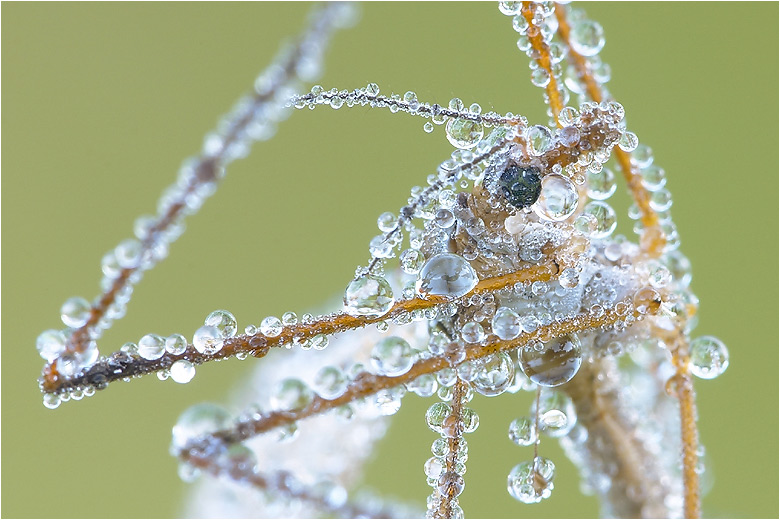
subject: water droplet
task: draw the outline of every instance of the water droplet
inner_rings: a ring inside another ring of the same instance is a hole
[[[480,323],[472,321],[465,323],[461,330],[461,335],[464,341],[474,344],[479,343],[484,340],[485,336],[484,330]]]
[[[594,56],[598,54],[605,44],[605,40],[602,26],[596,22],[589,20],[583,20],[574,24],[571,29],[570,38],[570,45],[574,51],[583,56]]]
[[[204,325],[194,332],[192,343],[195,349],[199,352],[206,355],[212,355],[218,352],[223,347],[223,339],[220,332],[216,327]]]
[[[187,360],[181,359],[183,360],[178,360],[171,365],[170,372],[170,376],[172,380],[178,383],[183,384],[187,383],[194,378],[196,370],[193,364]]]
[[[233,314],[226,310],[215,310],[208,315],[205,320],[205,325],[214,327],[221,332],[220,333],[223,339],[231,338],[237,333],[237,321]]]
[[[434,220],[435,224],[439,227],[443,229],[447,229],[451,227],[455,222],[455,218],[453,214],[450,210],[446,209],[441,209],[437,211]]]
[[[690,367],[691,373],[697,377],[704,379],[712,379],[724,373],[729,365],[729,354],[727,348],[723,342],[712,336],[702,336],[693,340],[690,345],[690,356],[691,362]]]
[[[531,72],[531,83],[535,86],[543,88],[547,86],[550,82],[550,74],[545,68],[539,67]]]
[[[432,431],[439,433],[442,433],[442,426],[445,420],[451,413],[452,409],[448,404],[441,402],[437,402],[430,406],[426,413],[426,423]]]
[[[502,172],[498,180],[498,185],[507,201],[517,208],[521,208],[528,207],[535,203],[539,197],[542,187],[539,168],[531,166],[525,167],[520,167],[515,165],[511,165]]]
[[[381,340],[374,346],[371,353],[370,362],[372,368],[376,374],[391,377],[402,375],[410,369],[414,360],[414,351],[407,341],[399,337],[393,336]]]
[[[666,182],[665,170],[658,166],[652,164],[641,170],[641,179],[643,187],[649,191],[654,192],[665,186]]]
[[[603,168],[597,173],[589,170],[587,174],[587,192],[589,197],[594,200],[606,200],[614,194],[617,186],[615,180],[615,175],[613,171],[608,168]]]
[[[465,486],[465,482],[462,476],[454,472],[446,472],[440,476],[438,482],[438,489],[440,494],[447,496],[459,496],[462,492]]]
[[[315,390],[322,398],[331,400],[343,394],[347,387],[349,381],[347,377],[340,368],[333,366],[325,366],[317,372],[313,384]]]
[[[518,1],[507,1],[503,0],[499,2],[499,9],[502,14],[509,16],[513,16],[517,14],[520,10],[522,6],[522,3]]]
[[[533,382],[541,386],[552,387],[561,385],[571,380],[576,374],[582,362],[581,346],[579,338],[574,334],[568,334],[562,337],[556,338],[543,344],[542,348],[538,349],[530,347],[522,348],[520,355],[520,362],[523,371]]]
[[[218,405],[210,403],[203,403],[192,406],[182,413],[172,431],[172,440],[171,451],[173,455],[178,455],[178,451],[186,446],[189,441],[203,435],[224,429],[230,426],[231,422],[230,414],[222,407]]]
[[[377,221],[377,225],[380,231],[385,232],[385,233],[393,230],[397,222],[396,218],[392,213],[388,212],[384,212],[378,217]]]
[[[558,130],[558,139],[563,146],[571,148],[578,144],[580,140],[581,135],[579,129],[575,126],[565,126]]]
[[[393,302],[393,293],[388,281],[382,277],[368,274],[360,277],[350,282],[345,292],[343,300],[345,312],[353,316],[359,316],[378,317],[384,315],[392,308]]]
[[[53,361],[59,357],[64,353],[66,348],[67,338],[63,331],[51,329],[43,332],[36,338],[36,347],[41,357],[51,363]]]
[[[540,398],[539,405],[539,428],[540,432],[554,438],[559,438],[568,435],[575,425],[577,421],[576,412],[572,400],[566,395],[560,392],[547,388],[543,388]],[[531,407],[531,414],[535,416],[536,412],[536,404],[535,400]]]
[[[530,150],[528,151],[533,155],[540,156],[547,152],[551,148],[552,142],[552,134],[549,128],[541,125],[536,125],[531,127],[527,131],[527,137]]]
[[[432,457],[424,464],[424,472],[428,478],[433,478],[438,479],[443,472],[445,468],[444,462],[441,458],[437,457]]]
[[[283,329],[282,323],[280,319],[274,316],[268,316],[262,320],[259,329],[262,334],[268,337],[276,337],[280,335]]]
[[[563,108],[559,114],[559,120],[562,125],[567,126],[573,125],[575,121],[579,118],[579,113],[577,109],[573,107],[568,106]]]
[[[423,126],[423,130],[427,133],[429,133],[433,132],[434,128],[434,126],[432,122],[428,121],[426,122],[425,122]]]
[[[633,297],[633,303],[636,310],[641,314],[655,313],[659,308],[661,304],[661,297],[657,290],[649,286],[638,289]]]
[[[618,141],[618,145],[620,149],[626,152],[631,152],[635,150],[639,143],[637,136],[633,132],[625,131],[621,136]]]
[[[521,446],[530,446],[534,444],[538,437],[535,422],[531,417],[521,417],[516,419],[515,419],[510,423],[508,435],[511,441]]]
[[[579,283],[579,275],[578,271],[574,268],[565,268],[562,272],[558,280],[561,286],[565,288],[571,288],[576,287]]]
[[[421,270],[425,262],[425,256],[419,251],[415,249],[407,249],[400,255],[400,262],[401,268],[405,273],[415,275]]]
[[[483,395],[490,397],[502,394],[511,385],[514,375],[514,364],[509,356],[506,352],[500,352],[471,362],[475,365],[475,375],[471,382],[475,391]]]
[[[180,355],[184,353],[188,345],[186,339],[183,335],[179,334],[174,334],[165,339],[165,350],[169,353],[173,355]]]
[[[449,300],[453,300],[467,294],[476,286],[479,280],[476,273],[469,263],[461,256],[450,253],[441,253],[429,259],[420,272],[416,285],[417,292],[423,297],[438,296]]]
[[[551,460],[541,457],[536,457],[534,460],[522,462],[514,467],[509,473],[507,483],[507,488],[510,495],[514,498],[524,503],[530,504],[539,502],[544,499],[549,498],[553,488],[553,481],[555,473],[555,467]]]
[[[270,404],[274,410],[293,411],[299,411],[303,409],[312,401],[314,394],[310,388],[303,381],[293,378],[289,378],[281,381],[277,384],[270,398]]]
[[[501,307],[496,312],[492,320],[492,330],[500,339],[505,341],[514,339],[519,335],[522,330],[519,315],[508,307]]]
[[[594,239],[602,239],[610,236],[614,231],[617,225],[617,221],[615,212],[610,205],[602,201],[592,201],[585,206],[582,215],[589,220],[591,224],[588,229],[590,237]]]
[[[66,326],[74,328],[79,328],[85,325],[89,320],[91,313],[91,305],[84,297],[71,297],[62,304],[61,311],[61,317],[62,321]]]
[[[538,200],[532,207],[538,216],[546,220],[556,221],[561,221],[565,220],[573,214],[577,208],[578,198],[577,190],[573,183],[567,178],[557,174],[551,174],[545,176],[542,180],[541,193]]]
[[[398,412],[401,406],[401,399],[406,391],[404,386],[402,385],[397,387],[378,391],[373,397],[373,404],[380,415],[388,416],[393,415]]]
[[[137,345],[137,351],[139,356],[147,360],[155,360],[161,358],[165,352],[165,340],[161,336],[154,334],[145,334],[139,341]]]
[[[127,239],[115,247],[114,254],[117,262],[120,267],[126,269],[131,269],[137,267],[141,261],[143,251],[142,244],[137,239]]]
[[[472,148],[481,140],[484,135],[484,128],[481,122],[460,118],[450,119],[445,126],[446,134],[448,141],[457,148],[462,149],[468,149]]]

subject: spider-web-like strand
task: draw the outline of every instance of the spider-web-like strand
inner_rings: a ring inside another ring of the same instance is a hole
[[[317,91],[291,98],[288,105],[300,109],[307,107],[312,108],[318,105],[328,105],[335,109],[345,106],[352,107],[356,105],[363,106],[367,105],[376,108],[387,108],[394,113],[399,111],[429,119],[434,118],[444,118],[469,120],[488,126],[513,126],[527,124],[522,116],[514,115],[502,116],[494,112],[483,114],[465,110],[458,110],[444,107],[436,103],[432,104],[418,102],[415,96],[411,96],[407,99],[395,94],[388,96],[372,93],[368,88],[360,88],[352,91],[332,89],[324,92],[320,86]]]

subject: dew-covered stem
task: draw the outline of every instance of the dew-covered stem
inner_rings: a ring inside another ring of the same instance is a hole
[[[521,13],[528,24],[528,30],[526,33],[532,47],[536,53],[535,59],[539,67],[547,73],[547,83],[545,87],[554,121],[559,128],[562,126],[558,116],[563,108],[563,103],[556,77],[552,68],[552,62],[550,56],[550,48],[544,40],[539,28],[533,22],[537,9],[536,3],[523,0],[522,4]]]
[[[676,373],[672,381],[674,390],[679,402],[681,426],[683,477],[684,493],[684,514],[686,518],[700,518],[701,512],[698,465],[699,436],[696,423],[697,419],[697,411],[695,399],[695,392],[690,370],[691,361],[689,347],[682,334],[677,341],[673,356]]]

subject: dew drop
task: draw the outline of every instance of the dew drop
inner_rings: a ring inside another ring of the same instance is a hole
[[[562,272],[558,280],[561,286],[565,288],[571,288],[576,287],[579,283],[579,275],[578,271],[574,268],[565,268]]]
[[[184,384],[189,382],[194,378],[196,370],[193,364],[186,360],[182,359],[176,361],[171,365],[170,374],[171,379],[177,383]]]
[[[568,334],[562,337],[556,338],[543,344],[542,349],[527,347],[521,350],[520,361],[523,372],[536,384],[547,387],[553,387],[561,385],[571,380],[576,374],[582,362],[581,344],[579,338],[574,334]]]
[[[551,148],[552,142],[552,134],[548,127],[540,125],[531,126],[527,131],[527,137],[531,155],[540,156],[547,152]]]
[[[165,339],[158,335],[154,334],[145,334],[139,341],[137,345],[137,351],[139,356],[147,360],[155,360],[161,358],[165,352]]]
[[[216,327],[204,325],[194,332],[192,343],[195,349],[199,352],[206,355],[212,355],[218,352],[223,347],[223,339],[220,332]]]
[[[521,333],[522,329],[519,315],[508,307],[501,307],[496,312],[492,320],[492,330],[500,339],[505,341],[514,339]]]
[[[633,297],[633,303],[636,310],[641,314],[655,313],[659,308],[662,300],[658,291],[652,287],[646,286],[637,290]]]
[[[442,426],[445,420],[451,413],[452,409],[448,404],[441,402],[437,402],[430,406],[426,413],[426,423],[431,430],[438,433],[442,433]]]
[[[693,340],[690,345],[690,367],[691,373],[697,377],[704,379],[712,379],[724,373],[729,364],[729,356],[728,349],[722,341],[712,336],[702,336]]]
[[[423,130],[427,133],[432,133],[434,129],[434,124],[429,121],[423,124]]]
[[[509,473],[507,483],[507,488],[510,495],[514,498],[524,503],[530,504],[539,502],[544,499],[549,498],[553,488],[553,481],[555,473],[555,467],[551,460],[541,457],[536,457],[534,460],[522,462],[514,467]]]
[[[575,52],[583,56],[594,56],[599,53],[605,44],[605,40],[602,26],[596,22],[589,20],[583,20],[578,22],[571,28],[570,39],[570,45]]]
[[[233,314],[225,310],[215,310],[206,317],[204,324],[207,326],[212,326],[219,330],[223,339],[231,338],[237,333],[237,321]]]
[[[422,297],[427,298],[432,296],[452,300],[456,299],[470,292],[477,284],[479,280],[476,273],[469,263],[461,256],[450,253],[441,253],[429,259],[425,264],[419,274],[416,284],[416,290]]]
[[[633,132],[625,131],[621,136],[618,141],[618,145],[620,149],[626,152],[631,152],[635,150],[639,143],[637,136]]]
[[[484,330],[480,323],[472,321],[465,323],[461,330],[461,335],[464,341],[473,344],[479,343],[484,340],[485,336]]]
[[[314,389],[319,395],[325,399],[333,399],[343,394],[347,387],[349,381],[347,377],[340,368],[333,366],[325,366],[317,372],[313,382]]]
[[[400,255],[400,264],[401,268],[405,273],[415,275],[421,270],[425,262],[425,256],[419,250],[413,249],[407,249]]]
[[[143,250],[141,243],[135,239],[127,239],[116,246],[114,253],[117,263],[121,268],[128,269],[136,268],[141,262]]]
[[[171,448],[172,454],[177,455],[179,450],[185,447],[189,441],[203,435],[227,428],[231,422],[231,418],[228,412],[222,407],[218,405],[210,403],[203,403],[192,406],[182,413],[172,431],[172,443]]]
[[[276,337],[280,335],[283,329],[282,323],[280,319],[274,316],[268,316],[262,320],[259,329],[262,334],[268,337]]]
[[[594,200],[606,200],[614,194],[617,186],[615,180],[615,175],[613,171],[608,168],[602,168],[601,172],[596,173],[589,170],[587,174],[587,192],[589,197]]]
[[[84,297],[72,297],[65,301],[61,308],[61,317],[62,321],[66,326],[74,328],[79,328],[85,325],[89,320],[91,313],[91,305]]]
[[[43,399],[43,403],[45,407],[49,409],[55,409],[60,405],[61,401],[60,395],[49,393],[48,394],[44,394]]]
[[[544,388],[541,394],[539,404],[539,433],[543,433],[554,438],[559,438],[568,435],[575,425],[577,421],[577,417],[573,402],[568,396],[561,392]],[[531,414],[536,415],[536,401],[531,405]]]
[[[462,149],[472,149],[481,140],[484,135],[484,128],[482,123],[468,119],[458,118],[452,119],[446,122],[445,129],[447,138],[450,143],[457,148]]]
[[[43,332],[36,338],[36,347],[41,357],[51,363],[53,361],[62,355],[66,349],[67,337],[63,331],[51,329]]]
[[[592,201],[586,205],[583,211],[583,215],[587,218],[592,217],[593,227],[590,231],[589,236],[595,239],[602,239],[610,236],[614,231],[617,225],[616,213],[610,205],[602,201]]]
[[[288,378],[279,382],[275,388],[270,398],[270,404],[274,410],[293,411],[299,411],[303,409],[312,401],[314,394],[310,388],[303,381],[293,378]]]
[[[483,395],[490,397],[499,395],[505,391],[512,383],[514,376],[514,364],[512,360],[506,352],[500,352],[472,362],[476,368],[474,377],[471,382],[475,391]]]
[[[412,366],[415,352],[406,340],[400,337],[392,336],[381,340],[372,349],[370,360],[370,365],[376,374],[386,376],[393,377],[401,375],[407,372]]]
[[[534,444],[538,437],[535,422],[531,417],[521,417],[516,419],[515,419],[510,423],[508,435],[510,440],[516,444],[522,446],[530,446]]]
[[[180,355],[184,353],[188,345],[186,339],[183,335],[179,334],[174,334],[165,339],[165,350],[169,353],[173,355]]]
[[[343,300],[345,312],[353,316],[361,316],[378,317],[384,315],[392,308],[393,302],[393,293],[389,284],[385,278],[369,274],[366,274],[350,282],[345,292]]]
[[[555,174],[545,175],[542,181],[541,193],[538,200],[532,207],[538,216],[543,219],[557,222],[565,220],[575,212],[578,202],[578,195],[577,190],[573,183],[567,178],[561,175]]]

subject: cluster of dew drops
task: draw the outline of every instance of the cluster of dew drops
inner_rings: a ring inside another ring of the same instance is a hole
[[[456,497],[463,492],[467,444],[461,437],[453,454],[450,441],[457,433],[472,433],[479,426],[479,416],[467,406],[476,392],[488,396],[542,389],[528,415],[514,419],[509,426],[509,440],[520,446],[536,446],[542,433],[554,438],[569,435],[577,420],[571,399],[554,388],[572,379],[583,361],[578,336],[572,333],[519,351],[515,357],[505,352],[463,364],[462,353],[447,351],[453,341],[447,331],[435,329],[436,317],[451,317],[457,310],[456,302],[475,288],[480,279],[468,260],[476,259],[476,252],[449,253],[439,241],[456,223],[477,238],[485,233],[484,222],[462,221],[456,214],[457,187],[465,189],[483,178],[484,165],[471,159],[487,152],[514,130],[499,125],[485,138],[485,128],[497,113],[485,117],[445,117],[435,105],[423,111],[413,91],[396,97],[390,111],[404,110],[431,118],[423,127],[430,134],[436,125],[445,125],[446,137],[456,150],[427,181],[431,184],[444,179],[446,185],[426,201],[423,187],[412,188],[409,204],[417,204],[403,222],[389,211],[378,217],[379,234],[368,247],[377,265],[373,269],[359,268],[344,294],[344,312],[356,317],[381,318],[397,303],[390,283],[383,272],[383,262],[397,255],[406,280],[402,290],[404,298],[436,296],[446,301],[428,309],[393,315],[396,326],[430,319],[428,346],[420,351],[398,336],[386,337],[373,346],[367,368],[360,363],[346,369],[325,365],[315,376],[312,388],[296,377],[280,381],[270,399],[274,410],[302,410],[316,395],[332,400],[344,393],[355,376],[366,369],[377,375],[395,377],[407,373],[417,360],[445,354],[453,358],[450,368],[421,376],[398,388],[383,390],[372,396],[372,403],[383,416],[397,413],[406,390],[425,397],[437,394],[440,399],[426,412],[426,424],[441,436],[432,443],[432,457],[424,463],[424,474],[434,491],[427,500],[429,517],[438,508],[440,496]],[[531,208],[544,221],[560,222],[570,217],[578,206],[577,184],[586,183],[589,202],[573,226],[593,239],[609,238],[616,226],[616,212],[605,202],[616,190],[615,173],[597,162],[582,179],[569,179],[557,171],[540,178],[532,171],[512,171],[513,178],[500,186],[506,196],[525,196],[528,184],[539,196]],[[653,153],[626,130],[618,143],[639,169],[643,186],[651,193],[650,205],[658,213],[671,250],[666,257],[690,280],[688,260],[675,251],[680,242],[668,211],[672,204],[663,169],[653,164]],[[66,329],[45,331],[37,338],[38,353],[49,362],[59,358],[58,369],[63,376],[72,376],[97,361],[97,348],[61,358],[69,332],[87,324],[92,306],[85,298],[73,297],[62,304],[61,317]],[[555,465],[544,457],[536,456],[511,468],[506,485],[511,496],[524,503],[536,503],[552,494]],[[522,316],[507,306],[494,310],[488,331],[477,321],[469,321],[457,332],[465,343],[480,344],[490,332],[507,341],[547,323],[532,314]],[[205,356],[215,355],[238,330],[237,319],[227,310],[214,310],[192,335],[192,346]],[[589,59],[597,81],[609,81],[609,68],[596,56],[604,44],[603,31],[595,21],[572,17],[572,48]],[[708,380],[723,373],[728,365],[728,350],[718,338],[703,336],[690,342],[691,373]],[[186,336],[146,334],[135,343],[125,343],[120,353],[156,361],[166,353],[177,356],[185,354],[188,344]],[[220,409],[209,411],[198,405],[181,416],[179,448],[190,438],[229,424],[229,416]],[[555,135],[541,124],[524,130],[531,152],[540,157],[555,140],[577,140],[572,123],[580,113],[569,106],[559,115],[564,127]],[[269,316],[243,330],[248,336],[273,338],[300,322],[295,312],[285,312],[281,317]],[[566,52],[559,43],[550,43],[553,75],[566,86],[564,100],[568,100],[568,91],[583,94],[575,72],[562,70],[559,63]],[[332,109],[358,102],[374,105],[380,88],[370,83],[366,88],[329,97]],[[501,12],[512,17],[514,29],[521,33],[517,47],[529,53],[528,23],[518,11],[519,2],[500,2]],[[184,357],[158,373],[159,378],[187,384],[195,375],[195,365]],[[137,247],[128,242],[119,245],[111,258],[117,269],[139,263]],[[328,346],[328,337],[320,334],[308,339],[295,339],[284,347],[322,350]],[[44,405],[53,409],[65,400],[95,393],[92,387],[62,395],[44,394]],[[452,410],[457,380],[468,382],[461,398],[460,425],[452,424]],[[449,111],[480,116],[481,108],[476,102],[467,108],[457,97],[448,104]],[[550,81],[549,74],[531,60],[532,84],[545,88]],[[553,369],[542,368],[541,357],[552,350],[565,362]],[[564,288],[578,285],[576,269],[565,269],[558,283]],[[543,16],[538,25],[546,38],[555,32],[554,16]],[[120,318],[130,294],[118,296],[118,306],[108,319]],[[472,295],[472,304],[494,304],[494,294]],[[549,285],[537,281],[529,288],[536,296],[545,293]],[[641,232],[638,207],[632,206],[628,215],[636,221],[635,231]],[[411,225],[411,215],[427,220],[425,231]],[[287,441],[295,438],[295,424],[279,435]],[[463,517],[456,498],[451,505],[454,517]],[[326,92],[316,85],[310,92],[315,99]],[[388,331],[389,321],[377,321],[378,331]],[[312,314],[303,314],[300,323],[313,323]],[[398,254],[405,234],[410,246]],[[670,274],[664,266],[658,266],[661,279]],[[428,259],[420,249],[435,251]],[[614,101],[609,108],[623,111]],[[509,233],[514,222],[506,220]]]

